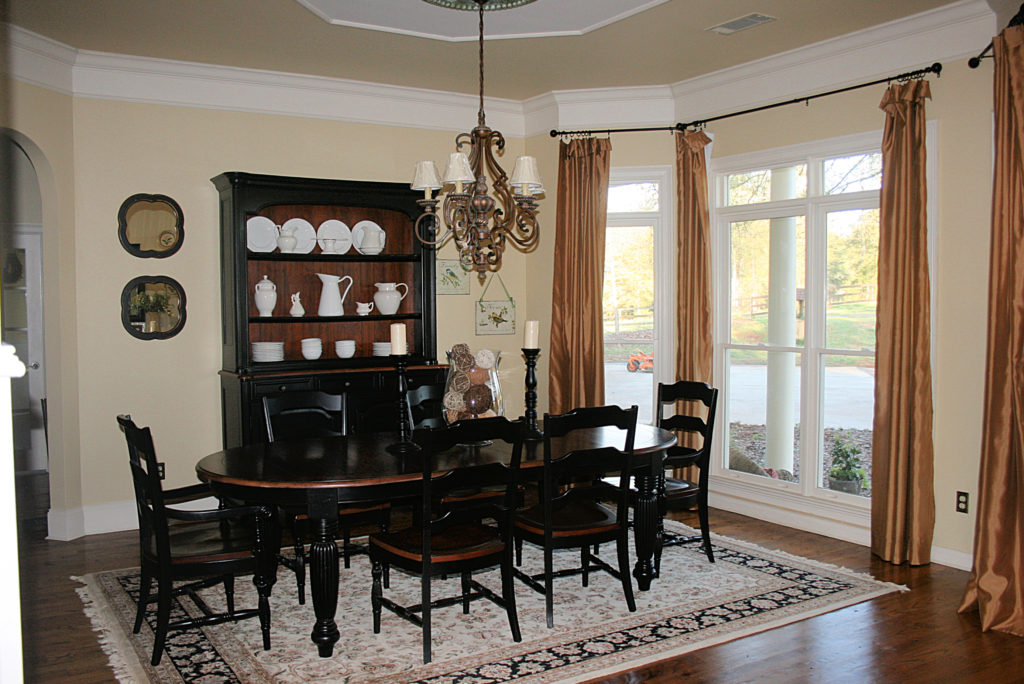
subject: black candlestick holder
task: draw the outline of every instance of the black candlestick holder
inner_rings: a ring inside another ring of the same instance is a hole
[[[525,404],[526,440],[538,440],[543,439],[543,432],[538,428],[537,411],[537,394],[536,389],[537,385],[536,364],[541,348],[522,348],[526,363],[525,388]]]
[[[398,413],[399,441],[388,446],[387,451],[397,454],[403,454],[416,451],[420,448],[411,440],[410,409],[408,399],[408,386],[407,369],[409,358],[409,354],[392,354],[391,358],[396,364],[398,383]]]

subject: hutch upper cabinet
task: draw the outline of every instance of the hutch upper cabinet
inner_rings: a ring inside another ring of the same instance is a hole
[[[373,356],[374,343],[389,343],[391,323],[406,324],[410,387],[443,383],[446,368],[436,363],[434,255],[413,237],[413,224],[422,209],[415,203],[418,196],[406,184],[312,179],[228,172],[211,179],[220,194],[223,343],[221,380],[225,447],[266,440],[261,397],[273,393],[303,390],[319,390],[345,394],[350,428],[359,430],[361,415],[397,389],[397,373],[389,356]],[[395,313],[356,315],[357,302],[373,302],[378,283],[404,284],[409,289]],[[276,302],[268,311],[266,296],[261,297],[262,312],[257,308],[256,287],[267,279],[276,287]],[[302,339],[319,338],[323,347],[319,359],[304,358]],[[355,340],[355,354],[341,359],[335,351],[335,341]],[[276,234],[281,225],[296,238],[277,247]],[[317,315],[322,294],[335,303],[328,315]],[[305,314],[291,315],[296,292]],[[253,343],[282,343],[278,345],[260,345],[254,358]],[[344,295],[342,313],[337,312],[338,295]],[[283,348],[283,355],[267,350],[267,346]],[[335,242],[324,242],[324,235],[336,235]]]

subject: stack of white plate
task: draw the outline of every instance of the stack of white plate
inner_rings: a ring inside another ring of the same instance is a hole
[[[254,362],[269,362],[282,361],[284,358],[284,342],[252,342],[252,354]]]
[[[308,360],[318,359],[322,353],[322,340],[319,338],[305,338],[301,340],[301,352],[303,357]]]
[[[372,349],[372,356],[389,356],[391,353],[391,343],[387,341],[382,342],[373,342]]]

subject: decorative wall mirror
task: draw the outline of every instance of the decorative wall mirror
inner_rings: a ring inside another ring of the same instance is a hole
[[[125,200],[118,213],[119,237],[122,246],[132,255],[144,258],[165,258],[177,252],[183,243],[183,214],[179,205],[171,198],[165,195],[137,194]]]
[[[183,327],[186,317],[186,300],[184,288],[174,279],[164,276],[141,276],[131,280],[122,291],[121,300],[121,316],[123,325],[129,334],[142,340],[165,339],[175,336]]]

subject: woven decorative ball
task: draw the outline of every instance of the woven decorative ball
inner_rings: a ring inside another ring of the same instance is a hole
[[[465,400],[462,392],[454,391],[449,391],[444,395],[442,403],[446,409],[457,411],[462,411],[465,407]]]
[[[451,364],[458,370],[465,372],[472,368],[475,362],[474,356],[470,353],[457,353],[453,352],[450,358]]]
[[[455,370],[457,371],[452,371],[449,382],[449,389],[461,394],[468,390],[473,383],[467,373]]]
[[[465,343],[461,343],[454,345],[451,349],[451,355],[462,354],[470,354],[471,352],[469,345]]]
[[[467,410],[474,415],[478,415],[486,411],[492,407],[493,403],[493,399],[491,389],[485,385],[472,385],[466,392],[464,397]]]
[[[478,366],[474,366],[467,372],[466,376],[472,385],[480,385],[485,383],[489,377],[489,371]]]
[[[496,356],[494,352],[488,349],[479,349],[475,355],[475,362],[477,367],[486,370],[494,367],[496,360]]]

